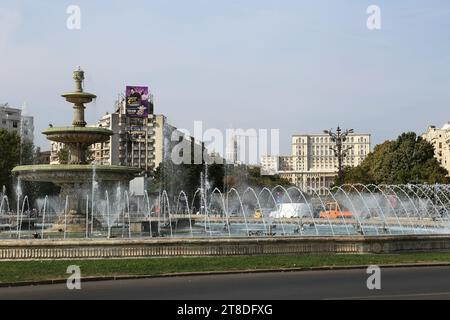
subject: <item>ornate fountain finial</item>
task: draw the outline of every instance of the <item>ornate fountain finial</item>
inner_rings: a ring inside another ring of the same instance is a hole
[[[78,66],[76,71],[73,72],[73,79],[75,80],[76,88],[76,92],[83,92],[82,84],[84,79],[84,71],[82,71],[80,66]]]
[[[85,127],[86,123],[84,119],[84,111],[85,107],[84,104],[89,103],[97,97],[93,94],[89,93],[83,91],[84,71],[79,67],[77,67],[77,70],[73,71],[73,79],[75,80],[76,90],[73,92],[66,93],[61,95],[70,103],[73,103],[74,113],[74,119],[71,125],[78,127]]]

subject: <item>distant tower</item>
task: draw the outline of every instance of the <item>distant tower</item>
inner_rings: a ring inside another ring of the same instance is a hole
[[[238,137],[234,135],[227,141],[226,152],[226,162],[229,164],[237,164],[239,163],[239,159],[238,146],[239,148],[238,141]]]

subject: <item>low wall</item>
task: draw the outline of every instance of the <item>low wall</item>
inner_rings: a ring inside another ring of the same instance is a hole
[[[377,236],[329,237],[237,238],[179,239],[124,239],[96,240],[92,239],[72,240],[0,240],[0,260],[66,259],[97,258],[134,258],[180,256],[210,256],[243,255],[285,255],[320,253],[350,254],[355,253],[386,253],[446,251],[450,250],[450,235],[409,235],[407,236]]]

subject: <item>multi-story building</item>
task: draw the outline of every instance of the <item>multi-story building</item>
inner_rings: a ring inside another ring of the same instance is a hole
[[[15,132],[20,135],[21,129],[21,109],[9,107],[8,104],[2,104],[4,105],[0,105],[0,129],[4,129],[10,132]]]
[[[28,115],[22,114],[22,108],[16,108],[10,107],[7,103],[0,105],[0,129],[4,129],[10,132],[15,132],[20,135],[23,140],[27,140],[33,142],[34,138],[34,121],[33,117]]]
[[[151,172],[159,166],[163,160],[171,158],[173,149],[176,145],[182,149],[192,151],[192,157],[194,154],[201,157],[204,149],[203,143],[197,141],[179,131],[167,122],[167,118],[163,115],[148,115],[148,118],[143,119],[133,118],[126,118],[124,114],[118,113],[107,114],[99,121],[98,126],[112,130],[114,133],[108,142],[95,144],[91,149],[93,153],[93,162],[99,164],[121,165],[141,168],[147,172]],[[186,156],[191,156],[191,154],[179,154],[180,159]]]
[[[149,173],[156,169],[165,159],[172,159],[176,157],[185,163],[202,163],[207,160],[202,158],[205,149],[204,144],[187,135],[168,123],[167,118],[163,115],[150,114],[144,118],[131,118],[126,116],[124,103],[122,102],[116,106],[116,112],[105,114],[95,126],[110,129],[113,133],[108,142],[93,144],[90,149],[92,162],[93,164],[114,165],[131,166],[140,168]],[[51,155],[51,164],[59,164],[58,153],[64,146],[60,143],[52,142]]]
[[[292,154],[289,156],[279,156],[275,160],[269,156],[261,158],[261,174],[277,174],[306,191],[325,192],[324,187],[329,187],[334,183],[338,169],[338,161],[333,150],[330,149],[335,146],[329,135],[323,134],[300,134],[292,136]],[[348,135],[347,140],[342,144],[344,148],[351,147],[343,163],[344,166],[358,166],[371,151],[371,138],[370,134],[361,134],[353,133]]]
[[[113,135],[110,137],[109,141],[92,145],[90,150],[93,164],[121,165],[125,165],[125,160],[120,161],[124,157],[124,152],[123,148],[119,148],[123,139],[124,139],[122,132],[122,125],[120,121],[123,121],[119,113],[115,112],[116,113],[106,113],[99,121],[95,126],[105,128],[113,131]],[[112,153],[111,150],[115,150]]]
[[[279,164],[280,156],[266,155],[261,157],[261,175],[274,175],[278,173],[279,169]]]
[[[432,144],[435,150],[435,157],[441,165],[443,167],[450,173],[450,123],[448,122],[441,128],[437,128],[433,125],[429,126],[427,130],[421,137]]]

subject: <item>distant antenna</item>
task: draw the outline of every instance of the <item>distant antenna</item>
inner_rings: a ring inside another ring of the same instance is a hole
[[[24,101],[21,107],[22,115],[27,115],[28,110],[27,110],[28,108],[26,100],[25,103]]]

